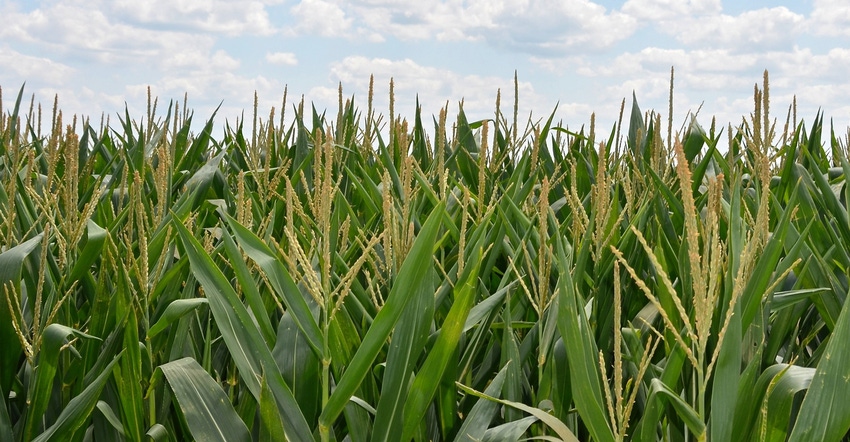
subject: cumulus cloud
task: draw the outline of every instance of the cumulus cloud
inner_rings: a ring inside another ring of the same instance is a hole
[[[289,9],[297,22],[294,30],[299,33],[303,33],[314,34],[326,37],[337,37],[346,36],[352,25],[353,19],[346,16],[346,12],[337,4],[331,1],[319,0],[303,0],[298,4]]]
[[[298,64],[298,60],[295,54],[291,52],[268,52],[265,57],[266,61],[273,64],[280,65],[294,66]]]
[[[672,0],[628,0],[622,8],[622,12],[640,20],[662,33],[673,36],[676,40],[690,47],[709,48],[722,48],[744,52],[788,47],[803,30],[806,17],[792,11],[785,7],[778,7],[749,10],[737,15],[724,14],[720,0],[693,0],[680,2]]]
[[[66,0],[59,2],[46,2],[24,9],[17,3],[0,3],[0,10],[6,24],[0,30],[4,45],[0,47],[0,82],[5,86],[26,81],[29,89],[44,100],[57,93],[66,110],[87,115],[120,112],[125,102],[134,110],[144,107],[148,86],[164,99],[182,97],[185,92],[199,100],[199,111],[210,112],[223,100],[227,101],[219,115],[232,111],[228,118],[238,115],[234,107],[249,108],[255,90],[266,97],[279,96],[284,86],[277,80],[256,72],[242,72],[242,60],[217,45],[220,39],[244,34],[265,35],[273,31],[261,1],[226,2],[222,1],[157,0],[141,4],[123,1],[111,2],[103,0]],[[13,49],[21,46],[31,49],[25,54]],[[288,61],[279,54],[273,60]]]
[[[43,57],[37,57],[23,54],[9,48],[0,46],[0,66],[23,79],[34,80],[40,80],[48,84],[62,84],[76,71],[71,67]]]
[[[457,111],[459,102],[463,100],[463,109],[470,119],[493,118],[497,93],[501,91],[502,113],[511,114],[514,95],[514,84],[511,71],[499,75],[482,75],[462,74],[451,70],[420,64],[410,59],[392,59],[351,56],[331,64],[328,86],[316,86],[306,94],[321,108],[336,109],[338,100],[338,84],[342,83],[344,97],[348,98],[353,94],[361,106],[366,104],[370,75],[374,75],[374,108],[386,115],[389,109],[389,84],[391,77],[394,83],[395,113],[408,118],[413,117],[417,98],[425,116],[438,115],[441,108],[447,106],[450,117]],[[557,97],[537,91],[529,81],[520,81],[518,85],[520,101],[519,118],[527,118],[533,109],[535,118],[547,117],[557,105]],[[562,102],[558,105],[558,118],[587,119],[592,111],[589,105],[580,103]]]
[[[815,0],[813,4],[813,10],[808,23],[808,27],[815,35],[834,36],[839,36],[846,37],[850,36],[850,3],[843,0]]]
[[[690,46],[736,48],[741,52],[782,48],[786,48],[793,43],[795,39],[800,33],[805,17],[784,7],[748,11],[736,16],[721,14],[704,17],[687,19],[679,22],[669,28],[678,40]]]
[[[338,0],[303,0],[291,9],[297,20],[295,32],[327,36],[358,38],[368,34],[373,41],[391,37],[403,40],[484,41],[514,50],[537,52],[562,52],[570,50],[590,50],[608,47],[628,37],[637,27],[637,20],[618,11],[609,11],[597,3],[587,0],[504,0],[496,2],[487,0],[472,0],[461,3],[451,0],[418,2],[371,0],[342,1]]]
[[[264,2],[252,0],[150,0],[142,2],[131,0],[117,0],[105,4],[113,8],[117,16],[125,20],[142,25],[158,27],[165,26],[171,29],[181,31],[194,30],[231,35],[252,34],[268,35],[276,32],[269,19]]]
[[[108,13],[74,1],[46,5],[28,12],[10,12],[4,17],[11,25],[0,30],[0,36],[40,46],[57,58],[62,57],[87,60],[108,64],[149,63],[169,62],[169,59],[190,58],[197,52],[211,49],[215,39],[210,35],[177,31],[145,29],[123,21]]]
[[[627,0],[622,8],[622,12],[639,19],[643,21],[649,21],[665,23],[681,19],[682,17],[705,16],[716,15],[720,13],[722,9],[722,5],[720,0]]]
[[[845,79],[850,66],[850,4],[845,0],[818,0],[800,5],[754,9],[740,3],[734,13],[724,9],[722,0],[628,0],[606,8],[600,0],[341,0],[154,0],[139,3],[128,0],[53,0],[26,4],[21,0],[0,0],[0,12],[5,24],[0,29],[0,80],[8,88],[27,80],[28,88],[50,99],[55,91],[69,107],[91,105],[96,109],[123,107],[123,101],[144,103],[148,83],[156,93],[181,98],[184,92],[200,100],[201,113],[225,100],[221,114],[250,108],[254,89],[273,106],[288,81],[291,96],[303,91],[320,106],[336,109],[338,82],[364,105],[370,73],[376,76],[375,106],[388,111],[388,78],[394,78],[398,114],[411,116],[417,93],[426,114],[435,113],[449,101],[452,112],[462,97],[467,111],[485,118],[492,114],[497,89],[502,88],[504,108],[512,104],[514,68],[535,81],[520,83],[521,106],[545,114],[565,95],[583,103],[561,103],[561,115],[583,122],[592,110],[605,110],[616,117],[621,99],[636,91],[643,108],[666,109],[670,66],[676,66],[676,108],[694,110],[706,99],[704,114],[737,119],[752,108],[752,83],[760,83],[764,68],[771,72],[775,110],[787,105],[797,92],[800,112],[813,113],[818,107],[849,115],[850,92]],[[332,61],[313,42],[363,54]],[[286,70],[286,79],[274,77],[281,66],[304,66]],[[486,46],[494,61],[474,52]],[[462,51],[470,51],[469,60],[455,60]]]

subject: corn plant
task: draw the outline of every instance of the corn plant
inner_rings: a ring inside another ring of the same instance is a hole
[[[214,136],[215,113],[196,132],[186,99],[161,106],[150,94],[145,116],[102,117],[100,122],[63,115],[56,100],[49,115],[21,89],[9,107],[0,107],[0,440],[443,441],[546,439],[570,441],[849,440],[850,353],[841,337],[850,335],[850,313],[846,313],[850,241],[848,134],[826,133],[822,114],[806,125],[791,104],[783,122],[771,116],[768,75],[754,90],[754,111],[735,126],[705,128],[691,115],[680,133],[672,132],[672,100],[664,134],[661,114],[641,111],[636,100],[611,129],[591,123],[574,131],[554,118],[520,121],[515,88],[512,112],[504,113],[499,90],[491,117],[471,121],[459,105],[427,120],[418,109],[410,120],[395,114],[392,82],[388,116],[373,107],[371,88],[364,111],[339,91],[339,107],[333,118],[303,102],[283,102],[264,116],[255,106],[252,121],[225,122],[222,136]]]

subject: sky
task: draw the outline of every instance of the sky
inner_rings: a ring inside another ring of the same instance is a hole
[[[562,125],[575,129],[587,124],[595,111],[599,132],[614,125],[624,98],[630,107],[633,92],[642,110],[658,110],[666,123],[671,66],[675,68],[674,97],[674,130],[679,130],[694,111],[704,127],[716,116],[719,125],[737,124],[753,110],[753,89],[767,68],[770,74],[771,113],[782,123],[795,95],[798,117],[811,122],[819,110],[844,134],[850,120],[850,0],[761,1],[681,0],[175,0],[0,0],[0,76],[5,112],[24,82],[26,94],[50,109],[57,94],[64,115],[79,114],[98,122],[104,113],[116,118],[127,106],[133,119],[144,116],[148,86],[160,100],[160,112],[170,100],[182,100],[185,93],[197,123],[206,120],[219,105],[218,127],[244,116],[250,122],[256,90],[261,117],[273,106],[279,110],[285,86],[288,91],[288,113],[300,98],[335,116],[340,82],[345,95],[365,110],[370,74],[375,78],[374,107],[389,113],[389,78],[395,82],[395,113],[412,119],[417,97],[426,115],[435,115],[447,104],[452,119],[461,100],[470,120],[493,118],[497,91],[501,90],[503,113],[512,113],[515,72],[518,78],[520,118],[546,118],[554,111]]]

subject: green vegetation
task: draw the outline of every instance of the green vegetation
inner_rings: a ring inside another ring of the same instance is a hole
[[[159,117],[155,100],[140,121],[126,113],[117,124],[68,121],[54,106],[49,133],[41,134],[42,110],[18,97],[0,120],[0,436],[3,441],[227,440],[488,441],[521,439],[618,441],[849,440],[850,313],[844,304],[850,287],[849,141],[825,130],[820,114],[807,126],[791,108],[783,124],[769,117],[767,74],[763,86],[754,90],[755,111],[737,127],[703,129],[693,119],[680,134],[661,130],[661,116],[632,107],[625,120],[604,133],[593,124],[574,132],[547,120],[518,124],[516,111],[503,115],[498,97],[492,119],[469,122],[462,111],[448,124],[445,111],[432,119],[377,116],[370,97],[365,114],[342,96],[335,119],[304,108],[304,102],[244,125],[227,126],[221,139],[212,138],[213,118],[196,134],[189,130],[193,116],[175,102]]]

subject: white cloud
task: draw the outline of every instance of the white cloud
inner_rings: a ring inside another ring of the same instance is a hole
[[[502,112],[507,115],[512,113],[514,86],[511,72],[507,76],[489,75],[467,75],[444,69],[419,64],[409,59],[395,60],[354,56],[332,63],[328,82],[334,86],[319,86],[311,89],[307,95],[319,108],[336,109],[338,100],[337,85],[341,82],[344,88],[343,93],[345,99],[353,94],[365,112],[370,75],[374,75],[374,109],[386,115],[389,111],[389,83],[391,77],[394,83],[395,113],[410,119],[414,116],[416,98],[418,97],[425,118],[439,114],[441,108],[447,105],[450,118],[457,112],[459,102],[463,100],[464,111],[471,120],[493,118],[497,92],[501,90],[501,102]],[[519,81],[520,106],[519,115],[521,119],[527,118],[530,111],[534,111],[535,118],[547,117],[555,107],[557,98],[539,93],[528,81]],[[587,120],[592,110],[585,104],[564,102],[559,107],[558,117]]]
[[[179,31],[197,30],[214,33],[221,33],[229,35],[254,34],[269,35],[275,31],[270,21],[263,2],[248,0],[150,0],[146,1],[124,0],[117,0],[109,4],[120,18],[143,25],[165,25]]]
[[[300,3],[292,7],[290,11],[294,15],[298,22],[294,30],[300,33],[316,34],[321,36],[330,37],[338,37],[345,36],[347,32],[351,27],[353,19],[346,17],[345,11],[338,5],[330,1],[320,0],[302,0]]]
[[[844,0],[814,0],[813,9],[808,26],[811,31],[816,35],[835,36],[841,36],[846,37],[850,36],[850,3]]]
[[[303,0],[291,9],[298,20],[294,32],[357,39],[367,36],[375,42],[390,36],[403,40],[440,40],[445,41],[480,40],[515,50],[538,52],[564,52],[570,50],[589,50],[607,47],[628,37],[637,27],[637,21],[628,15],[615,11],[608,11],[598,4],[588,0],[471,0],[467,2],[448,0],[428,2],[366,0],[346,1],[336,0]]]
[[[753,10],[735,16],[722,14],[705,17],[691,17],[671,25],[669,29],[679,41],[691,46],[736,49],[741,52],[789,47],[800,33],[805,17],[795,13],[784,7]]]
[[[58,58],[64,57],[77,60],[90,60],[106,64],[135,64],[168,63],[169,59],[192,58],[196,52],[209,50],[215,41],[213,36],[203,34],[145,29],[121,21],[97,9],[71,1],[53,4],[27,12],[8,12],[4,18],[10,25],[0,31],[0,36],[10,39],[37,45]]]
[[[108,113],[121,112],[125,99],[132,110],[144,109],[147,85],[164,100],[182,97],[185,92],[196,99],[199,113],[211,112],[221,100],[227,100],[221,114],[227,109],[231,111],[230,120],[236,115],[234,107],[249,109],[255,89],[265,97],[277,96],[284,90],[281,83],[258,72],[242,73],[240,59],[217,47],[217,32],[232,35],[238,31],[234,24],[244,19],[247,26],[263,31],[262,22],[255,13],[260,2],[242,2],[248,11],[231,11],[225,2],[206,3],[179,1],[161,7],[175,14],[170,23],[152,9],[133,11],[139,15],[131,17],[106,2],[87,3],[78,0],[42,4],[29,11],[1,6],[4,19],[10,25],[0,28],[0,36],[6,43],[0,50],[0,65],[4,66],[0,81],[5,82],[22,78],[42,100],[57,92],[66,111],[98,116],[102,110]],[[41,56],[12,51],[23,43]],[[193,26],[188,23],[195,12],[198,17]]]
[[[71,67],[46,58],[27,55],[21,53],[4,46],[0,48],[0,64],[7,73],[11,73],[27,81],[42,81],[49,84],[61,84],[76,71]]]
[[[803,30],[805,17],[790,10],[784,6],[749,10],[737,15],[723,14],[720,0],[695,0],[683,2],[671,0],[629,0],[624,5],[621,11],[643,22],[648,23],[660,32],[673,36],[676,40],[690,47],[708,49],[724,48],[741,52],[785,48],[789,47]]]
[[[266,61],[272,64],[294,66],[298,64],[298,60],[295,54],[291,52],[268,52],[265,57]]]
[[[643,21],[664,22],[668,22],[678,20],[683,17],[716,15],[720,13],[722,9],[721,0],[627,0],[621,10],[625,13],[630,15]]]

